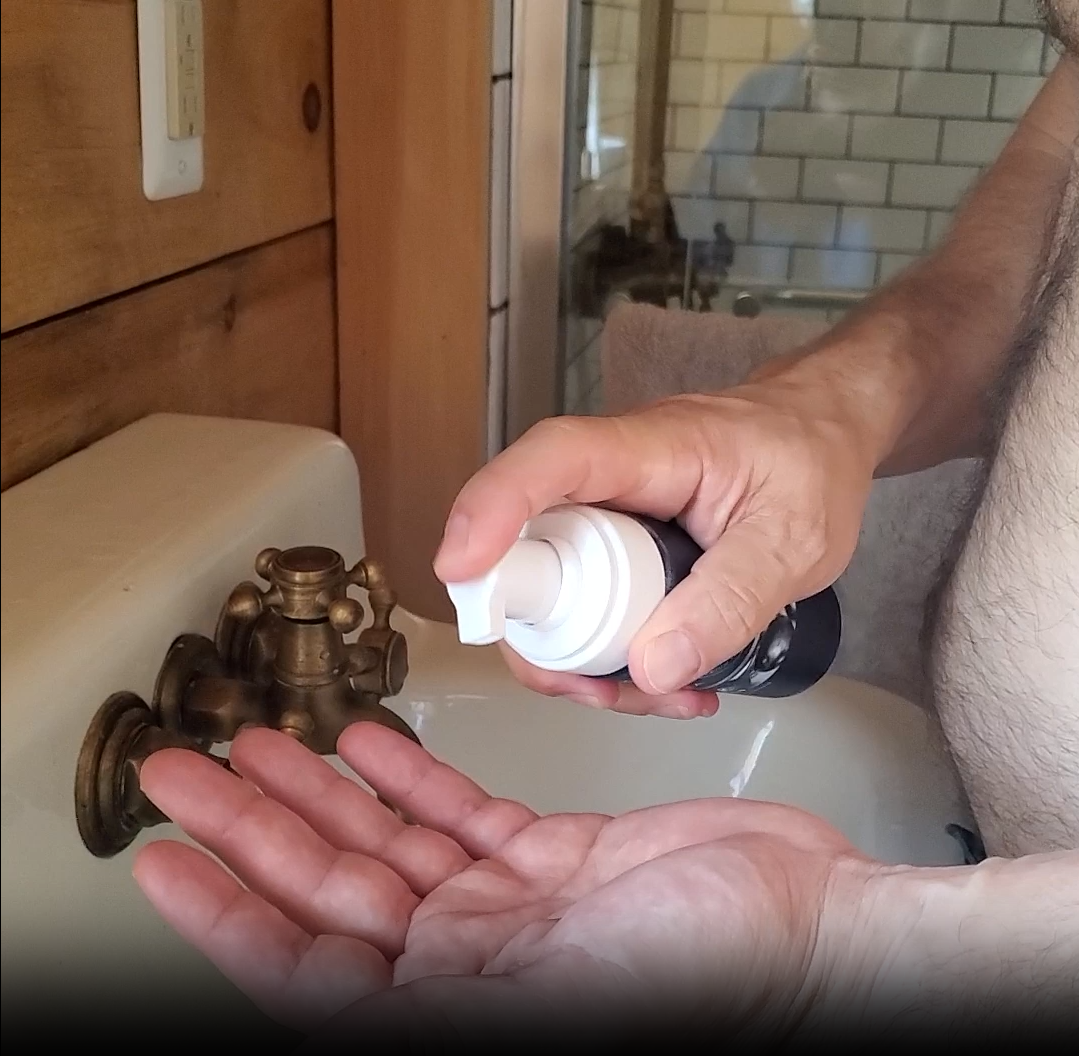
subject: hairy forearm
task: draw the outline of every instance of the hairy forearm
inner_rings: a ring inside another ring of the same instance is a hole
[[[790,383],[791,389],[828,393],[828,401],[840,401],[872,454],[878,475],[908,472],[954,458],[984,453],[994,391],[1040,276],[1057,206],[1073,160],[1079,129],[1079,63],[1063,58],[997,160],[970,193],[939,248],[876,293],[813,346],[770,364],[758,375],[776,384]]]
[[[826,911],[828,955],[842,966],[833,969],[834,1001],[822,1003],[820,1016],[806,1027],[886,1029],[896,1039],[952,1035],[958,1039],[983,1031],[992,1038],[1013,1030],[1028,1034],[1032,1025],[1049,1033],[1079,1028],[1079,850],[1007,860],[994,858],[973,867],[939,868],[887,868],[866,879],[855,874],[839,878]]]

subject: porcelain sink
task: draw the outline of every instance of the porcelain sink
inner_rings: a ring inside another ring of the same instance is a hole
[[[143,1017],[157,1026],[196,1029],[225,1016],[246,1018],[265,1037],[277,1036],[242,997],[157,919],[129,875],[135,849],[149,839],[180,836],[169,824],[151,828],[113,859],[95,859],[80,842],[73,806],[75,762],[90,719],[109,694],[126,689],[149,699],[164,651],[182,631],[212,635],[219,608],[235,583],[253,577],[253,557],[266,546],[322,545],[355,562],[364,552],[356,463],[340,440],[319,431],[253,422],[159,414],[143,420],[3,493],[2,684],[3,1016],[48,1009],[111,1027]],[[512,681],[495,650],[461,647],[452,628],[399,612],[394,622],[408,640],[411,670],[402,693],[387,703],[414,729],[426,747],[500,796],[520,799],[539,811],[587,810],[613,813],[656,803],[713,795],[778,800],[803,807],[835,823],[860,849],[889,861],[944,865],[963,861],[962,848],[945,826],[971,823],[935,722],[914,705],[876,689],[829,676],[801,697],[780,701],[725,697],[717,717],[684,722],[614,715],[530,694]]]

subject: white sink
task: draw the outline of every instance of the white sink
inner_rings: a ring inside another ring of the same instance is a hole
[[[3,494],[2,685],[3,994],[5,1022],[16,1009],[72,1008],[113,1026],[142,1018],[173,1030],[245,1015],[256,1029],[266,1022],[153,914],[129,874],[135,849],[147,840],[179,834],[168,824],[143,832],[134,845],[111,859],[94,859],[82,844],[75,825],[73,786],[76,758],[91,716],[110,694],[125,689],[149,699],[164,652],[181,631],[212,635],[219,608],[235,583],[253,577],[253,558],[262,548],[315,544],[337,549],[350,564],[363,555],[358,480],[354,461],[339,440],[319,431],[253,422],[161,415],[145,419]],[[831,677],[798,698],[776,701],[728,697],[716,717],[685,722],[614,715],[530,694],[511,680],[495,650],[461,647],[452,628],[399,613],[395,624],[408,637],[411,670],[404,691],[389,703],[431,750],[500,796],[521,799],[539,811],[580,810],[615,812],[661,802],[711,795],[772,799],[801,806],[828,819],[865,852],[896,863],[957,864],[963,852],[944,826],[971,823],[938,731],[922,710],[882,691]]]

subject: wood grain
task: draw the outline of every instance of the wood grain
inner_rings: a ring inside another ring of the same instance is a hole
[[[5,337],[0,345],[0,484],[5,488],[152,411],[171,411],[270,420],[336,429],[336,379],[333,289],[333,228],[327,224]]]
[[[329,0],[204,0],[206,121],[204,187],[199,193],[159,202],[148,202],[142,191],[135,0],[2,0],[2,36],[2,329],[8,330],[330,219],[332,198]],[[303,97],[310,84],[321,97],[321,115],[314,133],[304,124]]]
[[[334,99],[341,428],[361,467],[367,551],[384,563],[404,606],[429,618],[452,619],[452,606],[430,567],[452,499],[485,458],[486,412],[491,19],[490,0],[335,0],[333,7]]]

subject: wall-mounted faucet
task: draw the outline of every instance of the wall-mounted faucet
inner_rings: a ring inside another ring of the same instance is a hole
[[[85,845],[96,856],[109,857],[126,848],[143,828],[168,821],[140,791],[138,770],[149,755],[167,746],[199,750],[227,767],[227,759],[210,753],[214,745],[231,741],[244,726],[263,726],[284,731],[320,754],[334,754],[339,733],[356,721],[373,721],[390,727],[419,743],[410,727],[379,701],[401,692],[408,670],[406,641],[388,622],[397,602],[378,565],[365,559],[348,570],[338,552],[316,545],[283,550],[266,549],[255,560],[255,571],[269,586],[264,590],[247,580],[234,588],[221,610],[214,641],[197,634],[180,634],[164,657],[150,705],[131,692],[114,693],[100,708],[86,734],[77,767],[75,797],[78,828]],[[361,627],[366,612],[360,602],[346,594],[351,585],[367,590],[373,621],[350,645],[344,638]]]

